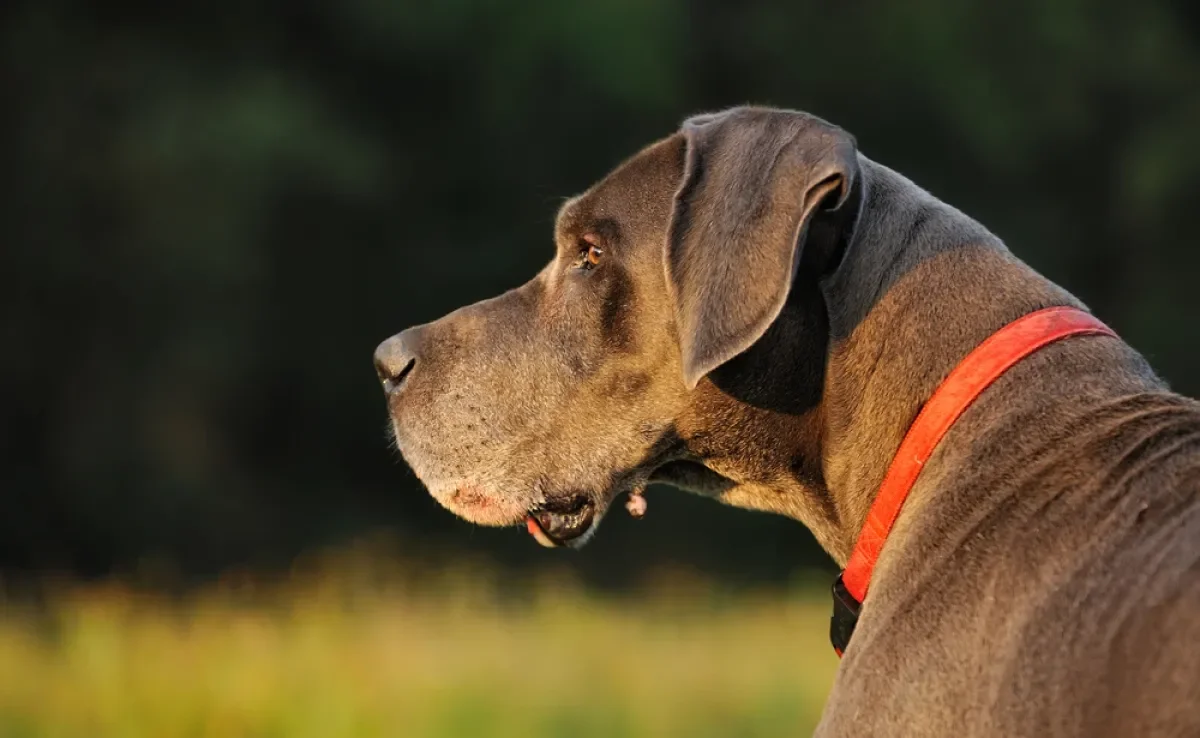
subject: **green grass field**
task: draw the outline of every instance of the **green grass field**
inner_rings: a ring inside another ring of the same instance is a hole
[[[836,664],[826,640],[828,607],[823,588],[800,586],[786,592],[730,595],[693,579],[662,576],[624,597],[597,596],[558,576],[516,584],[479,569],[416,578],[397,563],[382,567],[344,559],[266,586],[232,579],[182,597],[153,596],[119,585],[58,585],[38,608],[9,602],[0,611],[0,737],[47,736],[81,738],[424,736],[711,736],[808,735],[815,724]]]

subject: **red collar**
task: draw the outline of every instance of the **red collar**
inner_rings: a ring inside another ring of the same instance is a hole
[[[982,392],[1012,366],[1046,345],[1070,336],[1085,335],[1103,335],[1115,337],[1115,333],[1092,315],[1074,307],[1051,307],[1028,314],[1007,325],[989,337],[962,360],[938,387],[919,413],[901,443],[880,487],[845,569],[834,585],[835,609],[830,633],[839,656],[848,644],[861,605],[867,594],[872,573],[881,550],[907,496],[925,464],[952,425]]]

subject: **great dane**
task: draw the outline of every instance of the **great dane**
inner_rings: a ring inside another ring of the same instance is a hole
[[[648,482],[663,482],[737,506],[780,513],[806,524],[833,559],[845,565],[892,459],[915,417],[950,371],[984,340],[1020,317],[1051,306],[1082,307],[1077,299],[1021,262],[986,228],[899,174],[863,156],[848,133],[807,113],[744,107],[691,118],[678,132],[646,148],[560,209],[551,262],[525,285],[385,340],[375,355],[400,452],[440,504],[483,526],[526,525],[543,544],[578,546],[587,541],[620,493],[638,494]],[[1200,736],[1200,403],[1171,393],[1139,354],[1115,336],[1093,335],[1058,341],[1015,363],[965,410],[924,465],[887,539],[817,733],[822,736]]]

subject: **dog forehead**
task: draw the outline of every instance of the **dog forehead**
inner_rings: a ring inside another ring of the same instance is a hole
[[[566,201],[560,209],[556,221],[556,232],[561,235],[578,231],[598,221],[612,221],[621,222],[640,216],[647,216],[661,221],[668,215],[672,200],[682,175],[684,163],[685,141],[681,134],[674,135],[651,144],[621,163],[585,192]]]
[[[582,223],[586,219],[585,215],[587,208],[581,204],[587,197],[589,193],[585,193],[567,199],[560,207],[555,219],[555,231],[557,236],[561,237],[578,229]]]

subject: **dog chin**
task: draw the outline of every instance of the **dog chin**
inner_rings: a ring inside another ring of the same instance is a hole
[[[430,485],[429,488],[432,495],[439,504],[462,519],[478,525],[492,527],[502,527],[518,525],[524,521],[527,505],[518,501],[505,500],[500,496],[492,493],[475,484],[464,483],[457,485]]]

